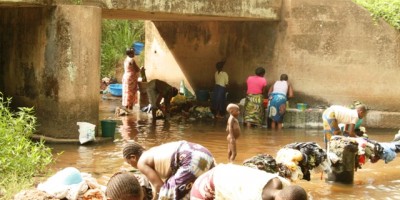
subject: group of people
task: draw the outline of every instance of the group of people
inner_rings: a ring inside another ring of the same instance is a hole
[[[267,93],[268,99],[268,106],[266,110],[264,106],[264,95],[266,90],[267,82],[265,78],[265,69],[259,66],[255,71],[255,75],[249,76],[246,81],[247,85],[246,95],[244,109],[244,122],[247,127],[254,126],[260,126],[270,119],[270,125],[272,129],[281,129],[284,116],[286,112],[286,107],[288,99],[294,97],[293,87],[288,80],[288,74],[281,74],[280,79],[273,84],[269,89]],[[366,114],[366,109],[365,105],[361,104],[356,106],[355,110],[342,106],[334,105],[325,110],[322,116],[326,142],[332,135],[336,135],[343,131],[354,137],[354,130],[360,126],[362,119]],[[161,110],[165,119],[169,119],[170,103],[172,98],[178,94],[178,89],[161,80],[155,79],[147,83],[147,93],[151,107],[153,120],[157,119],[156,114],[157,110]],[[133,47],[126,50],[126,57],[124,63],[124,73],[122,81],[123,86],[122,105],[127,109],[132,109],[137,102],[137,82],[140,71],[139,67],[135,61],[135,51]],[[226,61],[216,62],[215,84],[212,101],[212,110],[216,118],[224,118],[225,110],[227,88],[229,81],[229,77],[227,73],[222,70]],[[237,120],[237,116],[228,120],[228,124],[237,124],[232,122],[233,118]],[[340,123],[345,124],[344,131],[339,128]],[[265,110],[269,119],[264,122]],[[164,107],[159,103],[164,99]],[[232,106],[228,106],[228,110],[231,110]],[[236,137],[229,137],[230,140]],[[233,145],[231,149],[235,148]],[[238,115],[239,109],[236,114]]]
[[[128,48],[126,51],[126,57],[124,61],[124,72],[122,80],[122,105],[125,109],[132,110],[134,105],[137,103],[138,79],[139,75],[143,70],[138,66],[135,60],[135,52],[134,48]],[[169,118],[169,114],[170,104],[171,99],[178,94],[178,89],[161,80],[155,79],[148,82],[146,90],[149,102],[151,105],[153,121],[157,118],[156,115],[157,110],[161,110],[163,115],[167,119]],[[165,107],[160,104],[163,99]]]
[[[271,199],[300,200],[305,200],[308,198],[305,190],[301,187],[297,185],[291,185],[290,181],[274,173],[269,173],[265,171],[241,165],[232,164],[236,156],[236,140],[240,135],[240,126],[237,118],[240,112],[239,106],[235,104],[230,104],[225,108],[230,115],[227,124],[228,158],[231,163],[225,164],[217,164],[211,152],[202,145],[186,141],[174,141],[153,147],[147,150],[137,142],[129,141],[124,145],[123,152],[123,156],[126,162],[136,169],[140,170],[140,174],[134,174],[127,172],[118,172],[111,177],[107,185],[106,196],[112,200],[173,199],[188,199],[201,200],[224,199],[254,199],[267,200]]]
[[[226,94],[229,81],[228,74],[223,71],[224,61],[216,63],[215,84],[212,101],[212,109],[216,118],[224,118],[225,111],[229,113],[226,130],[227,134],[229,164],[217,164],[210,151],[201,145],[185,141],[171,142],[146,150],[139,144],[131,141],[124,146],[123,155],[127,163],[140,171],[141,176],[121,172],[114,175],[109,181],[106,194],[111,199],[244,199],[307,199],[307,195],[303,188],[290,184],[287,180],[274,174],[244,166],[232,164],[237,155],[236,142],[240,135],[240,125],[238,119],[241,110],[237,104],[230,104],[226,106]],[[264,105],[267,82],[264,68],[257,67],[254,75],[249,76],[246,81],[247,87],[244,108],[244,122],[247,127],[260,126],[264,123],[265,110],[271,122],[271,129],[281,129],[288,99],[293,97],[293,87],[288,81],[288,74],[281,74],[280,79],[273,84],[267,92],[269,108],[265,109]],[[354,138],[356,130],[367,113],[366,105],[360,104],[353,109],[342,106],[334,105],[325,110],[322,115],[326,143],[333,135],[339,135],[343,133]],[[153,120],[156,120],[156,111],[160,109],[167,120],[169,116],[170,100],[178,94],[178,90],[174,87],[163,81],[156,79],[148,82],[147,87],[147,92],[152,109]],[[123,96],[122,103],[125,108],[131,109],[136,102],[137,79],[140,69],[134,60],[134,50],[129,48],[126,52],[127,57],[124,63],[125,73],[123,79]],[[340,124],[343,124],[344,129],[340,130]],[[164,107],[160,104],[164,98]]]
[[[123,154],[125,161],[141,173],[133,174],[126,172],[119,172],[111,177],[107,185],[106,196],[112,200],[173,199],[191,199],[198,200],[221,199],[257,199],[266,200],[271,199],[300,200],[308,198],[306,191],[298,185],[292,185],[290,181],[276,174],[245,166],[232,164],[236,156],[236,140],[240,135],[240,127],[237,117],[241,111],[236,104],[229,104],[226,109],[230,116],[227,123],[228,156],[230,163],[226,164],[217,164],[211,152],[202,145],[185,141],[175,141],[153,147],[147,150],[138,143],[131,140],[124,145]],[[339,124],[343,123],[346,127],[344,133],[355,138],[355,124],[365,116],[367,111],[366,106],[358,103],[353,110],[342,106],[331,106],[323,112],[323,120],[325,136],[328,141],[332,135],[341,135]]]
[[[302,200],[307,199],[307,193],[303,188],[297,185],[293,185],[287,180],[275,174],[268,173],[264,171],[231,163],[227,164],[217,164],[211,152],[202,145],[185,141],[176,141],[167,143],[153,147],[147,150],[137,142],[129,141],[124,145],[123,152],[123,156],[128,164],[137,169],[141,172],[141,176],[133,174],[129,172],[119,172],[113,175],[107,184],[106,195],[108,199],[113,200],[172,199],[193,199],[197,200],[220,199],[254,199],[267,200],[271,199]],[[152,192],[149,194],[149,187],[143,179],[147,179],[150,183]]]
[[[246,81],[247,85],[246,95],[244,109],[244,122],[247,127],[254,126],[260,126],[264,123],[268,123],[269,119],[271,129],[282,129],[283,120],[286,112],[287,100],[294,97],[294,92],[293,87],[288,80],[289,79],[287,74],[281,74],[280,79],[273,84],[272,84],[267,93],[268,101],[267,109],[263,106],[264,100],[264,96],[267,85],[267,81],[265,78],[265,69],[259,66],[255,71],[255,75],[249,76]],[[355,130],[360,127],[363,118],[366,114],[367,109],[365,105],[359,102],[354,108],[348,108],[344,106],[334,105],[325,110],[322,116],[325,135],[327,141],[332,135],[336,135],[342,132],[342,131],[350,136],[355,137]],[[222,70],[225,62],[219,62],[216,64],[215,81],[215,86],[213,94],[213,110],[217,118],[219,118],[223,115],[226,101],[226,88],[228,84],[228,74]],[[267,113],[268,119],[264,120],[265,110]],[[343,124],[344,131],[339,128],[339,124]]]
[[[264,115],[265,109],[263,104],[264,100],[264,95],[266,91],[267,81],[265,78],[265,69],[259,66],[255,71],[255,75],[247,77],[247,88],[245,101],[244,122],[248,127],[253,126],[261,126],[264,122]],[[282,128],[283,117],[286,111],[286,100],[293,97],[293,89],[291,85],[288,81],[288,76],[282,73],[280,80],[270,87],[268,94],[269,103],[268,112],[268,117],[272,120],[271,127],[279,129]],[[157,110],[161,110],[165,119],[170,118],[170,102],[172,98],[178,94],[178,89],[161,80],[155,79],[148,82],[146,90],[149,102],[151,106],[153,120],[157,120]],[[133,47],[126,50],[126,57],[124,63],[124,73],[122,81],[123,88],[122,95],[122,106],[130,111],[137,102],[138,79],[141,69],[137,64],[135,60],[135,51]],[[229,76],[223,69],[225,61],[216,62],[215,83],[213,93],[211,110],[213,111],[215,118],[224,118],[226,105],[227,88],[229,81]],[[163,99],[164,107],[160,104]]]
[[[260,126],[269,119],[264,120],[265,110],[267,110],[267,116],[271,121],[271,129],[281,129],[283,120],[286,110],[286,103],[288,99],[294,97],[293,87],[288,81],[288,74],[282,74],[279,80],[274,83],[270,88],[267,94],[269,104],[267,109],[264,106],[264,101],[266,92],[267,82],[265,78],[265,69],[261,67],[255,69],[255,75],[249,76],[246,81],[247,85],[246,95],[244,109],[244,122],[247,127],[256,126]],[[226,61],[216,62],[215,83],[212,100],[212,108],[216,118],[222,118],[225,112],[226,92],[226,87],[228,86],[229,78],[228,74],[222,70]]]

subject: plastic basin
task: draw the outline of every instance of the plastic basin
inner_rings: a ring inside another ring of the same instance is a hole
[[[122,84],[110,84],[109,86],[109,90],[112,95],[115,96],[122,96]]]

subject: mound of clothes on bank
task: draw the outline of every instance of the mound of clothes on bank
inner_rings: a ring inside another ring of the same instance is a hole
[[[311,175],[310,171],[314,170],[317,172],[323,171],[327,171],[329,167],[326,160],[327,156],[325,150],[320,147],[319,145],[314,142],[297,142],[286,145],[278,151],[275,160],[271,155],[265,154],[260,154],[248,159],[243,162],[243,165],[258,169],[263,170],[270,173],[277,173],[281,176],[289,179],[293,181],[301,179],[311,181]]]
[[[396,154],[400,152],[400,134],[398,133],[395,137],[393,141],[387,142],[379,142],[372,140],[367,137],[356,137],[358,138],[339,136],[333,136],[330,141],[328,145],[328,156],[330,161],[333,166],[343,164],[343,153],[345,150],[354,152],[356,157],[355,162],[355,170],[360,169],[368,160],[372,163],[375,163],[382,159],[386,164],[392,161],[396,158]]]
[[[309,181],[311,180],[311,172],[318,173],[330,173],[333,167],[340,172],[341,167],[344,168],[344,152],[348,151],[355,156],[354,170],[360,169],[368,161],[375,163],[382,159],[387,164],[396,158],[396,154],[400,152],[400,129],[391,142],[379,142],[369,139],[367,134],[363,130],[359,137],[333,136],[327,146],[327,150],[323,149],[315,142],[298,142],[285,145],[277,152],[276,158],[268,154],[259,154],[243,161],[243,165],[265,171],[271,173],[277,173],[279,176],[287,178],[292,181],[301,180],[301,179]]]
[[[22,191],[15,195],[14,199],[17,200],[33,199],[42,200],[57,200],[61,199],[76,200],[102,200],[106,199],[105,192],[105,186],[98,184],[96,180],[91,175],[86,173],[82,173],[77,169],[73,167],[67,167],[50,177],[44,182],[39,184],[36,189]]]
[[[200,119],[214,119],[214,116],[211,110],[210,106],[204,105],[198,105],[195,100],[191,99],[187,99],[184,95],[180,94],[179,94],[172,98],[170,105],[170,111],[173,117],[175,116],[184,117],[192,121],[194,121]],[[142,108],[141,109],[142,112],[151,113],[152,108],[150,104],[149,105]],[[160,110],[158,110],[155,116],[159,119],[163,119],[164,116]],[[164,107],[164,103],[161,103],[161,106]]]

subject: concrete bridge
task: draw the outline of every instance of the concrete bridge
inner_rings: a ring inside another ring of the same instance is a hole
[[[146,19],[145,64],[149,78],[163,79],[177,86],[182,79],[194,90],[212,88],[215,63],[223,59],[227,60],[225,68],[230,77],[229,100],[236,102],[245,95],[245,80],[258,65],[266,68],[269,85],[279,78],[280,73],[287,73],[295,89],[296,98],[290,103],[305,102],[312,106],[334,104],[349,104],[354,100],[363,101],[373,109],[367,117],[366,126],[373,127],[398,128],[400,105],[398,98],[400,91],[399,83],[400,53],[399,33],[382,21],[374,22],[369,13],[349,0],[330,1],[326,0],[258,0],[244,1],[236,0],[228,1],[216,0],[210,1],[158,0],[90,0],[86,1],[74,0],[69,1],[33,0],[0,0],[0,91],[13,98],[13,106],[34,106],[40,123],[39,132],[44,135],[61,138],[78,138],[76,122],[81,121],[99,124],[99,100],[101,20],[105,18],[114,19]]]

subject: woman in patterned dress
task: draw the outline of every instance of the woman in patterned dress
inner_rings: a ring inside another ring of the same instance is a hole
[[[189,199],[191,187],[196,179],[198,177],[215,166],[215,161],[210,151],[201,145],[182,140],[166,143],[146,150],[139,144],[135,142],[129,142],[125,144],[123,151],[124,157],[127,163],[136,168],[146,176],[153,187],[153,199],[175,199],[173,200]]]
[[[133,107],[137,102],[137,92],[138,88],[137,81],[139,74],[140,69],[134,60],[135,52],[133,48],[130,48],[126,50],[126,52],[127,57],[125,58],[124,65],[124,74],[122,80],[122,106],[126,108],[131,110]]]

